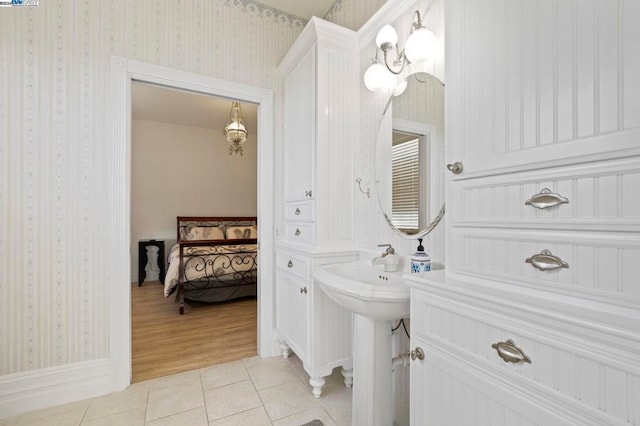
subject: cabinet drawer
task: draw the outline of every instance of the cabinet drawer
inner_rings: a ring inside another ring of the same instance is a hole
[[[570,293],[604,301],[640,305],[640,288],[637,284],[637,267],[640,263],[640,235],[635,233],[596,233],[561,231],[538,231],[519,229],[492,229],[453,227],[450,240],[454,247],[464,248],[451,258],[448,265],[449,271],[488,279],[505,281],[515,286],[534,287],[547,291],[565,294]],[[545,249],[565,263],[557,269],[541,270],[535,267],[541,254]]]
[[[532,394],[543,394],[552,399],[558,399],[599,420],[598,424],[631,423],[640,421],[640,411],[635,403],[640,386],[640,363],[636,351],[640,342],[640,337],[578,321],[573,321],[573,316],[523,308],[505,300],[484,298],[461,294],[449,297],[447,289],[428,289],[422,290],[411,289],[411,320],[412,338],[419,339],[453,359],[465,360],[490,376],[501,377],[523,395]],[[532,362],[505,362],[498,354],[497,345],[510,339]]]
[[[286,204],[285,219],[289,221],[309,221],[313,220],[314,216],[314,201],[310,201],[290,202]]]
[[[640,198],[637,194],[640,183],[640,156],[627,159],[604,161],[565,167],[510,174],[455,182],[452,194],[453,225],[512,226],[516,225],[570,229],[619,230],[640,230]]]
[[[310,265],[308,259],[291,253],[287,251],[278,251],[276,255],[276,265],[280,270],[286,271],[302,279],[307,283],[310,279]]]
[[[314,242],[314,226],[312,223],[292,222],[286,224],[286,239],[292,242],[300,244],[312,245]]]

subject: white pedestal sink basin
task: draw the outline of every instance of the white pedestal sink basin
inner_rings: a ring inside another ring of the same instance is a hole
[[[327,265],[315,272],[314,277],[321,287],[330,298],[343,307],[355,313],[377,320],[390,320],[402,318],[409,315],[409,300],[410,288],[402,279],[403,272],[384,272],[382,265],[373,266],[364,262],[351,262],[347,263]]]
[[[345,263],[326,265],[313,272],[314,280],[330,299],[354,313],[354,333],[353,356],[354,370],[352,424],[356,426],[388,426],[393,424],[394,416],[394,404],[392,396],[392,370],[391,335],[392,321],[409,316],[409,306],[410,288],[401,277],[410,271],[402,266],[398,272],[385,272],[382,265],[373,265],[371,260]],[[441,269],[442,265],[434,262],[434,269]]]

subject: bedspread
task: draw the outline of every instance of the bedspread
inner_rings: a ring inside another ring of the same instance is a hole
[[[257,244],[240,245],[192,246],[183,247],[184,271],[184,281],[207,280],[222,283],[237,280],[245,277],[252,273],[257,267]],[[178,285],[180,256],[180,249],[179,244],[175,244],[172,248],[168,257],[169,266],[165,277],[164,290],[165,298],[173,293]]]

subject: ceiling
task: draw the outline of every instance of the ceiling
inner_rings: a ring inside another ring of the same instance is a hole
[[[181,125],[219,130],[224,129],[228,121],[231,108],[231,100],[210,95],[170,88],[145,83],[136,82],[132,83],[132,119],[137,120],[147,120],[171,123]],[[241,106],[244,122],[248,132],[255,134],[257,127],[257,104],[242,102]]]

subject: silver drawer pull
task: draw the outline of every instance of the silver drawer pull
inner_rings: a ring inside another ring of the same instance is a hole
[[[510,338],[505,341],[492,344],[492,348],[496,350],[499,356],[506,362],[518,363],[523,362],[531,363],[530,358],[519,348],[515,344]]]
[[[454,174],[460,174],[463,170],[463,164],[460,162],[456,162],[452,164],[449,164],[446,166],[448,170],[452,172]]]
[[[533,255],[525,260],[526,263],[530,263],[534,267],[542,271],[553,270],[561,268],[569,268],[568,263],[564,261],[560,258],[553,255],[550,251],[545,249],[541,253]]]
[[[297,228],[294,234],[297,236],[299,236],[301,233],[300,229]]]
[[[305,192],[305,196],[310,197],[312,196],[312,191],[310,190],[306,190]]]
[[[289,260],[287,266],[288,268],[292,268],[293,266],[292,260]]]
[[[295,215],[300,215],[301,212],[299,208],[296,208],[295,213],[294,211]]]
[[[561,204],[570,202],[567,198],[560,195],[556,193],[552,193],[548,188],[543,188],[539,193],[533,196],[525,202],[525,205],[530,205],[539,209],[543,209],[555,206]]]
[[[300,288],[300,293],[303,294],[307,294],[307,287],[302,287],[304,288]]]

